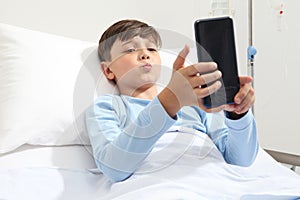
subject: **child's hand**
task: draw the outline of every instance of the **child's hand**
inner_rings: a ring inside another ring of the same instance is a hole
[[[239,91],[234,98],[235,104],[226,106],[225,110],[230,112],[234,112],[237,114],[242,114],[248,111],[253,105],[255,101],[255,97],[254,90],[251,84],[253,79],[249,76],[241,76],[240,78],[239,76],[240,84],[240,89]]]
[[[221,110],[225,108],[225,105],[220,107],[211,109],[206,109],[203,105],[201,99],[215,92],[221,87],[221,82],[217,80],[222,76],[221,72],[217,70],[217,65],[213,62],[204,62],[184,67],[185,59],[189,52],[189,47],[185,46],[183,50],[180,52],[173,65],[173,71],[171,79],[169,83],[159,96],[162,104],[170,116],[174,116],[182,106],[198,106],[207,112],[216,112]],[[206,84],[213,82],[213,84],[207,87],[200,87]]]

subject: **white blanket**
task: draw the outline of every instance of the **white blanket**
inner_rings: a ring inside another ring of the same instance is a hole
[[[180,131],[172,131],[165,134],[159,141],[149,156],[135,174],[125,181],[117,183],[112,183],[102,174],[93,170],[84,169],[80,170],[57,168],[52,167],[16,168],[8,170],[4,169],[0,170],[0,199],[28,199],[32,200],[39,199],[64,199],[69,200],[86,199],[90,200],[107,199],[123,200],[138,199],[185,199],[193,199],[197,200],[208,199],[300,199],[300,176],[275,161],[266,153],[261,148],[255,163],[250,167],[240,167],[226,164],[221,155],[209,138],[205,134],[187,129],[180,129]]]

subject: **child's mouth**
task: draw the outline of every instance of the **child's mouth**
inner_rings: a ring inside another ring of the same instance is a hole
[[[152,69],[152,65],[150,64],[146,64],[142,66],[145,71],[150,71]]]

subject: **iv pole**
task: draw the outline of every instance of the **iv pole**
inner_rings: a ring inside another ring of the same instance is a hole
[[[254,78],[254,56],[256,55],[257,51],[254,47],[253,44],[253,22],[253,2],[252,0],[248,0],[248,37],[248,46],[249,44],[247,51],[247,56],[248,60],[247,65],[248,71],[248,75]],[[254,107],[253,105],[252,109],[253,115],[254,113]],[[252,83],[252,87],[254,88],[254,80]]]

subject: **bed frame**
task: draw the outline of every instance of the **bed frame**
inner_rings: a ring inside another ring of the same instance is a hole
[[[300,155],[298,155],[287,153],[271,150],[265,149],[265,151],[269,154],[277,161],[281,163],[291,165],[291,170],[295,171],[296,169],[296,167],[300,167]]]

